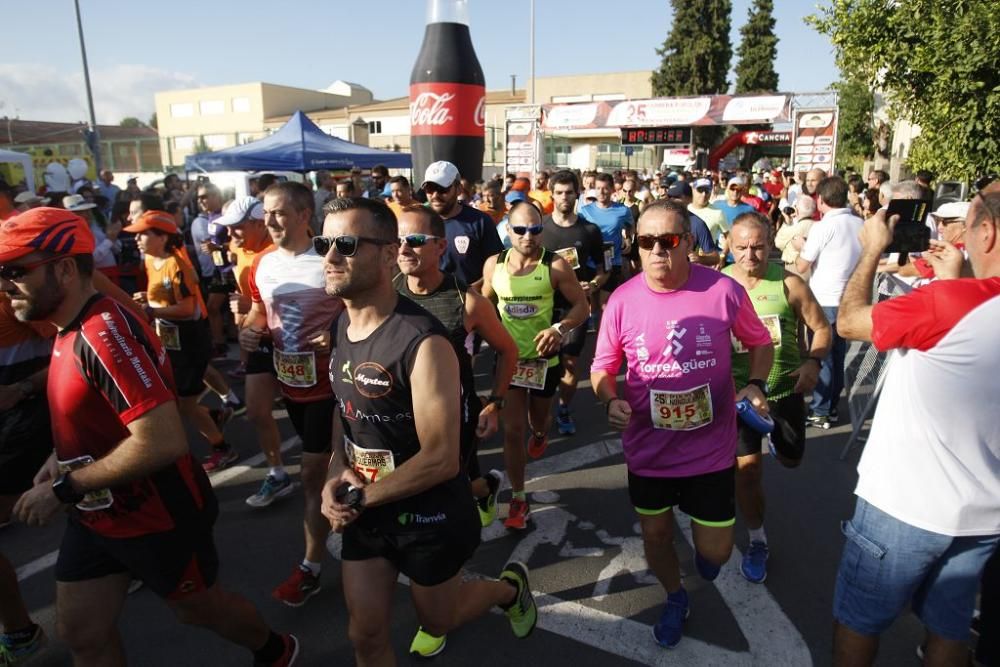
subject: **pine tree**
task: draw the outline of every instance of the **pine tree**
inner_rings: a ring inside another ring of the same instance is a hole
[[[732,57],[732,47],[729,34],[731,25],[731,0],[702,0],[696,3],[689,0],[671,0],[673,11],[673,25],[670,33],[657,53],[662,59],[660,68],[653,72],[651,80],[654,96],[675,96],[725,93],[728,89],[727,75]],[[712,146],[721,135],[721,128],[712,127],[695,130],[695,142],[700,146]]]
[[[755,0],[749,10],[747,22],[740,30],[741,42],[737,50],[739,60],[735,68],[737,93],[768,93],[778,91],[779,78],[773,66],[777,55],[778,37],[774,34],[775,22],[773,15],[773,0]]]

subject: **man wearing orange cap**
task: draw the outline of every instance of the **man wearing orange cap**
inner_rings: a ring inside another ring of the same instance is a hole
[[[69,517],[56,564],[58,623],[76,664],[126,664],[117,624],[131,576],[140,579],[164,600],[184,623],[202,626],[253,651],[258,664],[292,665],[298,656],[298,642],[292,635],[280,636],[269,629],[250,602],[217,586],[218,558],[212,534],[218,503],[204,473],[191,457],[178,411],[173,376],[165,351],[151,327],[94,288],[93,237],[84,219],[66,210],[43,207],[26,212],[0,225],[0,288],[9,295],[18,320],[52,322],[60,331],[55,341],[47,385],[55,450],[14,508],[15,517],[30,525],[48,524],[62,511]]]

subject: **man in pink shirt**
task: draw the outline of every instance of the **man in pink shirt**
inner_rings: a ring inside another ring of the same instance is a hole
[[[735,402],[747,396],[757,411],[767,413],[767,379],[774,353],[770,335],[756,314],[744,288],[729,277],[687,260],[693,246],[687,209],[676,203],[662,200],[646,206],[637,224],[639,255],[644,270],[614,292],[604,313],[591,372],[592,387],[606,408],[610,426],[620,430],[628,472],[630,499],[639,516],[647,562],[669,595],[662,616],[653,629],[656,642],[671,649],[680,641],[683,621],[688,615],[688,596],[681,584],[679,564],[673,545],[673,506],[691,516],[695,548],[695,563],[701,577],[713,581],[732,552],[735,515],[734,471],[737,437]],[[736,393],[731,378],[731,336],[742,342],[749,352],[749,382]],[[624,358],[627,367],[623,394],[619,394],[616,378]]]

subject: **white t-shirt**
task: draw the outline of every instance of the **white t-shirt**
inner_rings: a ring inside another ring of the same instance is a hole
[[[688,207],[689,212],[699,217],[705,222],[708,227],[713,240],[717,242],[722,234],[729,231],[730,227],[723,212],[713,207],[709,206],[701,208],[697,208],[693,204],[689,204]]]
[[[948,312],[982,297],[971,294],[973,280],[939,282],[875,307],[873,341],[883,350],[885,341],[918,345],[920,336],[938,336],[944,326],[944,336],[926,350],[900,348],[890,353],[889,367],[865,449],[858,467],[859,479],[855,494],[904,523],[935,533],[956,536],[1000,534],[1000,421],[997,417],[995,396],[1000,369],[1000,349],[993,334],[1000,319],[1000,296],[993,296],[970,311],[948,330],[948,324],[958,316]],[[879,318],[880,306],[917,296],[905,310],[894,304]]]
[[[811,226],[805,245],[800,254],[801,258],[813,263],[812,274],[809,285],[819,304],[826,307],[838,307],[846,284],[856,265],[861,253],[859,234],[864,222],[852,213],[850,209],[830,209],[822,219]]]

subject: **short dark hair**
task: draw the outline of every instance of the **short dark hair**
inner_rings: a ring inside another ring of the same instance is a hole
[[[440,215],[428,207],[422,206],[408,206],[403,209],[402,214],[420,215],[429,227],[432,235],[444,238],[446,237],[446,229],[444,220]]]
[[[675,215],[681,218],[683,233],[691,233],[691,224],[689,211],[684,205],[674,200],[666,199],[658,199],[645,206],[636,223],[636,230],[638,230],[638,226],[642,219],[652,212],[663,212]]]
[[[604,182],[612,186],[614,185],[614,179],[612,175],[607,173],[602,172],[595,175],[595,182]]]
[[[886,171],[882,170],[874,170],[868,175],[874,175],[878,181],[879,185],[890,180],[890,176]]]
[[[157,194],[150,192],[143,192],[138,195],[137,199],[140,203],[143,212],[155,210],[166,210],[164,206],[163,198]]]
[[[346,180],[338,181],[335,185],[335,191],[336,187],[343,186],[347,188],[349,196],[354,194],[354,184],[352,180],[348,179]]]
[[[406,177],[401,175],[397,175],[389,179],[388,183],[391,185],[394,184],[401,184],[407,188],[411,188],[409,180]]]
[[[917,171],[915,176],[917,180],[923,181],[929,183],[934,179],[934,173],[928,170],[922,169]]]
[[[146,231],[146,233],[150,233],[166,238],[164,249],[167,253],[172,253],[184,246],[184,239],[181,233],[173,234],[156,229],[151,228]]]
[[[387,177],[388,175],[388,170],[386,166],[381,164],[379,164],[372,167],[371,172],[372,175],[375,175],[376,173],[381,174]]]
[[[848,179],[847,184],[851,193],[860,194],[866,189],[865,181],[859,176],[855,174]]]
[[[828,176],[819,181],[816,188],[817,195],[829,206],[835,208],[845,208],[848,202],[847,195],[847,185],[843,178],[836,176]]]
[[[560,170],[553,173],[549,179],[549,186],[550,190],[554,189],[556,185],[571,185],[575,193],[579,194],[580,190],[580,184],[579,180],[574,172],[567,170]]]
[[[291,200],[292,205],[295,210],[300,211],[307,210],[311,212],[315,212],[315,202],[313,194],[309,188],[303,184],[293,181],[278,181],[264,190],[264,195],[281,195]]]
[[[258,176],[256,180],[258,191],[266,191],[271,186],[279,181],[277,175],[266,173]]]
[[[387,205],[380,201],[361,197],[332,198],[323,206],[323,213],[326,215],[354,210],[362,210],[368,212],[372,220],[370,227],[375,238],[394,242],[398,242],[398,222],[394,212]]]

